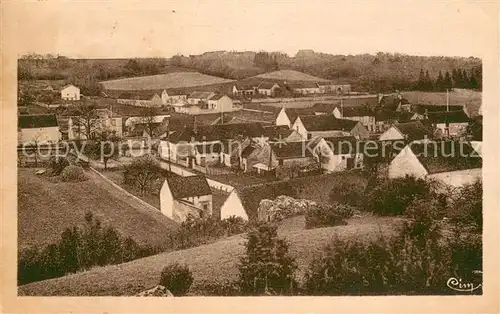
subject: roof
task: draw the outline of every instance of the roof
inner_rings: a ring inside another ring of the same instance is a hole
[[[194,91],[187,97],[190,98],[203,99],[207,99],[215,93],[211,92],[206,92],[198,91]]]
[[[343,119],[338,119],[331,115],[309,115],[307,116],[299,116],[302,123],[307,131],[327,131],[334,130],[345,131],[349,132],[360,122],[351,120]]]
[[[69,87],[73,87],[79,89],[78,87],[72,84],[69,84],[64,86],[60,89],[63,90]]]
[[[266,199],[275,200],[278,196],[285,195],[296,198],[297,193],[290,183],[286,181],[280,181],[278,182],[271,182],[262,184],[254,185],[243,187],[237,187],[235,190],[240,199],[244,209],[247,214],[250,221],[257,219],[257,211],[261,200]]]
[[[409,145],[410,148],[424,167],[430,174],[435,173],[456,171],[470,169],[482,168],[482,159],[477,153],[470,143],[461,141],[444,141],[440,142],[436,142],[422,143],[414,142]]]
[[[286,138],[291,135],[294,131],[287,126],[285,125],[275,126],[277,125],[273,125],[271,126],[265,126],[263,127],[264,131],[264,136],[269,138],[270,139],[282,139]]]
[[[224,96],[228,97],[226,95],[222,94],[218,94],[214,95],[207,100],[218,100],[224,97]]]
[[[329,147],[333,153],[333,154],[337,155],[342,154],[342,155],[351,154],[355,153],[359,148],[357,144],[358,140],[353,136],[342,136],[340,137],[324,137],[323,139]]]
[[[205,177],[200,175],[191,176],[183,177],[184,176],[170,175],[166,180],[171,192],[174,199],[180,199],[188,197],[211,195],[212,193],[207,181]]]
[[[426,111],[430,113],[431,112],[436,112],[455,111],[464,111],[464,106],[462,105],[448,105],[450,106],[443,105],[439,105],[421,104],[417,104],[413,106],[413,111],[414,111],[420,114],[425,114]]]
[[[39,115],[18,115],[18,127],[23,129],[36,128],[58,127],[58,122],[55,114],[43,114]]]
[[[326,113],[331,114],[333,111],[336,106],[337,108],[337,103],[315,103],[312,107],[313,111],[315,112],[322,113]]]
[[[271,147],[277,159],[284,159],[301,158],[312,157],[312,151],[313,147],[309,146],[309,141],[299,141],[297,142],[290,142],[270,143]]]
[[[182,130],[174,134],[168,139],[173,143],[177,143],[180,141],[190,142],[192,139],[200,141],[205,140],[220,140],[233,139],[238,136],[249,137],[259,137],[264,134],[264,130],[261,124],[256,122],[251,122],[249,123],[233,123],[225,124],[203,125],[196,126],[196,130],[191,126],[187,126]]]
[[[357,106],[366,105],[372,108],[378,105],[378,99],[376,95],[375,96],[363,97],[346,97],[342,98],[342,100],[344,107],[349,106]],[[340,99],[339,102],[340,104]]]
[[[285,112],[291,123],[294,123],[296,119],[299,115],[314,115],[314,111],[313,108],[284,108]]]
[[[375,114],[375,119],[377,122],[380,121],[393,121],[404,122],[412,120],[410,119],[416,114],[412,112],[400,111],[401,112],[391,110],[384,109],[377,111]]]
[[[374,114],[370,109],[365,107],[366,106],[348,106],[350,107],[346,107],[340,108],[342,107],[337,107],[338,109],[341,113],[343,117],[357,117],[374,116]]]
[[[240,82],[234,85],[237,89],[238,90],[244,90],[246,91],[251,90],[253,91],[258,85],[259,84],[251,83],[244,83]]]
[[[264,82],[260,83],[257,87],[259,89],[270,89],[274,86],[276,85],[280,86],[276,83],[272,82]]]
[[[258,148],[252,145],[248,145],[248,146],[244,148],[241,154],[241,155],[242,158],[246,158],[252,154],[252,152],[256,150]]]
[[[428,115],[428,120],[434,123],[465,123],[470,122],[470,118],[467,115],[463,110],[458,110],[460,111],[454,111],[432,112],[428,112],[427,117]]]
[[[417,120],[418,121],[413,121],[395,124],[394,127],[398,129],[402,135],[406,137],[409,141],[419,140],[427,138],[431,138],[433,134],[432,130],[426,127],[422,122]]]
[[[199,144],[195,145],[195,151],[201,154],[218,154],[221,152],[222,148],[221,144],[219,143],[201,143],[203,144]]]
[[[297,82],[287,83],[287,87],[288,86],[293,89],[313,88],[319,88],[318,84],[315,82],[306,81],[304,82]]]

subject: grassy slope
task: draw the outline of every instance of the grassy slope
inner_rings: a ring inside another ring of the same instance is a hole
[[[19,249],[29,246],[46,244],[56,241],[65,228],[77,225],[83,224],[85,212],[92,211],[106,225],[110,225],[116,228],[125,236],[130,236],[138,242],[156,245],[161,245],[165,243],[171,230],[176,228],[177,224],[160,213],[152,210],[125,196],[95,174],[89,172],[90,180],[78,183],[53,183],[34,174],[34,169],[19,169],[18,180],[18,223]]]
[[[468,90],[462,89],[456,89],[449,93],[449,104],[454,105],[461,104],[466,105],[469,112],[473,116],[478,115],[478,110],[481,104],[482,98],[482,93],[477,91]],[[430,93],[426,92],[419,92],[413,91],[411,92],[402,92],[403,96],[408,99],[411,103],[434,104],[442,105],[446,104],[446,92],[434,92]]]
[[[287,81],[312,81],[316,82],[321,81],[327,81],[326,79],[313,76],[308,74],[293,70],[280,70],[257,75],[254,77],[272,80]]]
[[[236,279],[238,273],[237,264],[244,251],[244,235],[239,235],[224,239],[218,242],[190,249],[160,254],[123,264],[96,268],[89,271],[50,280],[33,283],[19,287],[18,291],[19,295],[56,295],[60,296],[69,295],[73,296],[80,295],[133,295],[140,291],[156,285],[162,268],[169,263],[177,262],[186,263],[193,272],[194,282],[190,294],[203,294],[200,285],[206,282],[219,282]],[[388,235],[392,233],[397,221],[393,218],[368,217],[352,218],[348,226],[342,226],[304,230],[296,230],[302,228],[303,221],[301,217],[292,218],[292,221],[284,223],[285,228],[280,228],[280,236],[285,237],[290,245],[290,251],[297,259],[299,267],[299,276],[301,276],[309,263],[333,237],[338,236],[342,238],[361,238],[365,240],[373,240],[381,232]]]
[[[192,86],[208,85],[229,82],[232,80],[202,74],[197,72],[172,72],[172,73],[149,76],[126,78],[101,82],[106,89],[113,90],[153,90],[158,89],[181,88]]]

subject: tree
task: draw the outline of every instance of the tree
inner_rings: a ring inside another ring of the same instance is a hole
[[[445,90],[444,85],[444,79],[441,71],[439,71],[438,77],[436,81],[435,87],[437,91],[443,91]]]
[[[420,70],[419,77],[417,85],[417,90],[424,90],[425,88],[425,74],[423,69],[421,68]]]
[[[443,84],[445,89],[451,90],[453,84],[452,83],[451,76],[450,78],[450,74],[448,71],[445,73],[444,82]]]
[[[425,91],[432,91],[434,85],[429,73],[429,72],[427,69],[425,76]]]
[[[109,160],[117,158],[119,155],[119,143],[120,139],[111,132],[104,130],[96,134],[95,140],[87,145],[86,148],[88,148],[88,155],[97,160],[101,160],[104,164],[104,169],[107,170],[107,165]]]
[[[294,277],[294,273],[297,267],[294,258],[288,253],[288,246],[285,241],[277,238],[277,227],[269,224],[262,224],[252,231],[248,233],[248,240],[245,244],[246,250],[246,254],[242,257],[239,266],[239,284],[241,291],[246,295],[260,295],[271,294],[286,295],[292,294],[296,282]]]
[[[182,265],[175,263],[165,267],[162,271],[160,277],[160,285],[165,287],[175,296],[182,296],[186,294],[190,287],[193,281],[193,277],[191,271],[186,265]]]
[[[76,115],[74,118],[74,123],[77,128],[77,132],[79,133],[83,132],[86,139],[93,139],[95,136],[95,131],[97,130],[98,126],[99,117],[97,113],[96,107],[94,104],[90,105],[84,104],[80,104],[76,109]]]
[[[145,126],[145,130],[149,137],[149,138],[153,138],[155,132],[158,126],[158,121],[157,123],[156,117],[159,113],[159,109],[155,107],[144,107],[146,108],[142,109],[141,114],[140,123],[144,125]]]
[[[125,183],[130,185],[135,186],[139,189],[142,194],[151,189],[152,185],[156,180],[160,178],[160,167],[156,160],[152,156],[147,155],[134,159],[130,165],[125,166],[124,179]]]

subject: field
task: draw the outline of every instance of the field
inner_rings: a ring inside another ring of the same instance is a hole
[[[466,105],[468,111],[471,116],[474,116],[478,114],[479,107],[481,106],[482,98],[482,92],[475,91],[471,90],[459,89],[455,89],[449,93],[449,105],[459,105],[461,104]],[[412,91],[410,92],[403,92],[403,97],[407,98],[410,103],[432,104],[437,105],[442,105],[446,104],[446,97],[447,97],[445,92],[422,92]]]
[[[18,249],[32,246],[52,243],[57,240],[65,228],[84,224],[84,216],[87,211],[91,211],[101,220],[103,224],[115,227],[122,235],[131,237],[140,243],[155,245],[162,245],[166,242],[171,231],[177,229],[177,224],[163,215],[158,211],[153,211],[123,194],[110,185],[96,174],[91,172],[87,172],[90,179],[86,181],[77,183],[52,182],[45,178],[36,176],[34,168],[23,168],[18,170]]]
[[[238,272],[237,264],[244,251],[243,244],[245,240],[244,235],[239,235],[224,239],[218,242],[189,249],[161,254],[133,261],[128,263],[97,268],[88,271],[54,279],[28,284],[18,288],[18,295],[61,296],[104,296],[133,295],[158,284],[159,275],[163,267],[172,262],[186,263],[193,273],[194,281],[190,291],[190,295],[203,295],[203,284],[236,280]],[[299,217],[293,218],[288,224],[289,228],[279,228],[280,237],[284,237],[289,244],[291,254],[297,258],[299,269],[299,280],[312,259],[319,254],[324,246],[334,237],[352,239],[356,238],[368,241],[375,239],[380,234],[391,235],[400,220],[395,218],[382,218],[369,216],[358,218],[351,218],[348,226],[342,226],[304,230],[299,230],[301,222]]]
[[[328,81],[328,80],[293,70],[279,70],[271,72],[260,74],[255,77],[264,79],[282,81],[312,81],[317,82],[324,81]]]
[[[231,82],[231,80],[203,74],[196,72],[172,72],[172,73],[148,76],[136,77],[105,81],[101,82],[105,89],[110,90],[122,90],[126,91],[135,90],[153,90],[168,89],[183,88],[197,86],[210,85]]]

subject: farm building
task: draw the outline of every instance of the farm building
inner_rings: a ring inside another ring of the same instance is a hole
[[[212,192],[205,177],[200,175],[183,177],[184,176],[170,175],[164,182],[160,191],[160,209],[163,214],[177,222],[181,223],[187,219],[190,214],[193,218],[209,217],[213,215],[212,200]]]
[[[470,144],[465,142],[451,141],[440,141],[442,142],[412,143],[402,149],[391,162],[388,169],[388,176],[391,178],[403,177],[407,175],[434,180],[443,184],[456,187],[460,187],[474,182],[482,177],[482,158]]]
[[[90,136],[93,137],[101,132],[108,132],[118,137],[123,137],[123,132],[122,117],[116,117],[110,109],[96,109],[95,112],[96,117],[91,119],[81,118],[77,116],[70,117],[68,121],[68,140],[82,139],[86,139],[88,131],[90,131]]]
[[[214,95],[208,99],[208,109],[211,110],[221,112],[226,112],[233,111],[233,100],[227,96],[220,94],[216,94],[218,95]]]
[[[258,84],[247,84],[239,83],[235,85],[234,84],[232,90],[234,98],[235,97],[240,97],[247,96],[247,97],[256,95],[258,92],[257,93],[257,88]]]
[[[312,94],[316,94],[320,93],[320,89],[318,83],[314,82],[288,82],[290,83],[285,83],[286,86],[294,92],[298,94],[305,95]]]
[[[56,143],[61,139],[61,135],[57,118],[55,114],[46,114],[42,115],[18,115],[18,144],[39,143]]]
[[[180,93],[168,92],[164,89],[161,94],[161,100],[163,105],[172,105],[178,103],[182,103],[186,102],[187,98],[187,95],[181,94]]]
[[[319,93],[330,93],[343,94],[347,94],[351,92],[351,85],[349,84],[336,84],[332,82],[325,82],[319,81],[321,82],[318,82],[319,89]]]
[[[307,116],[298,116],[291,128],[295,130],[302,136],[303,139],[311,139],[317,137],[323,137],[346,136],[352,135],[362,139],[369,137],[369,132],[359,121],[355,121],[344,119],[338,119],[331,115],[311,115]]]
[[[412,112],[406,111],[393,111],[385,109],[381,109],[375,113],[375,132],[383,132],[390,128],[393,124],[405,122],[418,119],[418,114]]]
[[[201,102],[207,103],[209,99],[215,95],[215,93],[213,92],[209,92],[193,91],[187,98],[187,100],[188,104],[195,105],[199,104]]]
[[[277,83],[269,82],[261,82],[257,87],[258,94],[271,97],[274,97],[276,93],[276,90],[280,88],[280,87]]]
[[[291,127],[299,115],[313,115],[315,114],[314,109],[310,108],[285,108],[283,107],[279,112],[276,118],[275,123],[277,126],[285,125],[289,127]]]
[[[80,89],[77,87],[71,84],[64,86],[61,90],[61,99],[64,100],[80,100]]]
[[[375,132],[375,117],[373,112],[368,108],[364,106],[359,106],[355,107],[353,106],[351,107],[336,107],[332,113],[336,118],[341,119],[346,119],[360,122],[371,132]]]
[[[417,120],[413,121],[395,124],[392,126],[382,134],[380,135],[379,140],[384,141],[406,140],[411,142],[416,140],[431,139],[433,136],[433,131],[429,126],[425,126],[421,121]]]

